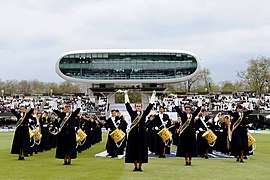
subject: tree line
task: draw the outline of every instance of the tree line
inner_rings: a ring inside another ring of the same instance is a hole
[[[2,94],[51,94],[72,93],[80,93],[81,91],[80,87],[77,85],[73,83],[66,81],[60,83],[50,82],[42,82],[38,80],[34,79],[36,80],[8,80],[4,81],[0,80],[0,90]]]

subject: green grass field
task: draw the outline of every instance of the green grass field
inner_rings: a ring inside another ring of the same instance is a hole
[[[54,158],[55,150],[45,152],[29,157],[24,161],[17,161],[17,155],[11,155],[10,152],[11,142],[12,144],[13,133],[0,133],[0,179],[40,179],[38,180],[47,179],[103,179],[180,179],[263,179],[270,179],[270,135],[255,135],[257,142],[257,148],[254,156],[251,156],[249,160],[246,160],[246,163],[236,163],[234,159],[205,159],[195,158],[193,161],[193,166],[189,167],[184,166],[184,160],[181,158],[160,159],[156,158],[149,158],[149,163],[143,166],[144,172],[132,172],[133,164],[124,164],[124,159],[98,158],[94,158],[94,154],[104,151],[107,134],[104,134],[102,142],[91,147],[90,149],[79,154],[77,159],[73,161],[71,166],[62,166],[63,161]]]

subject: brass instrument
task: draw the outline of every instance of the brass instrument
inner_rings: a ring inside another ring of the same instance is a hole
[[[59,128],[55,126],[50,126],[49,128],[49,132],[54,135],[56,135],[61,132],[61,131],[65,124],[69,119],[71,115],[72,114],[70,114],[66,116],[61,123],[59,127]]]
[[[189,125],[192,118],[192,114],[189,119],[188,118],[182,126],[180,126],[179,131],[179,137]]]

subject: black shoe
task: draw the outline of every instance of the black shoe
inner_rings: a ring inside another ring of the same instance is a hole
[[[71,161],[69,161],[68,160],[67,165],[71,165]]]
[[[244,159],[248,159],[247,155],[246,157],[245,155]]]
[[[64,161],[63,165],[68,165],[68,162],[66,161]]]
[[[189,162],[186,162],[185,166],[188,166],[189,164]]]
[[[188,165],[191,166],[191,162],[189,162]]]
[[[238,159],[237,157],[236,162],[239,162],[239,158]]]
[[[243,158],[242,160],[241,158],[240,163],[244,163]]]
[[[136,170],[142,172],[143,171],[141,167],[140,167]]]
[[[22,158],[23,157],[19,156],[18,160],[22,160]]]
[[[207,156],[205,156],[205,159],[209,159],[209,157]]]
[[[134,171],[138,171],[137,167],[136,167],[132,170]]]

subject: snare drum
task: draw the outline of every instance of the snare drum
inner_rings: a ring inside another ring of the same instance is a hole
[[[122,141],[125,136],[125,133],[120,129],[116,128],[111,134],[110,132],[110,135],[115,142],[117,143],[121,141],[121,139]]]
[[[29,128],[29,131],[30,139],[36,134]]]
[[[83,142],[84,140],[87,136],[87,134],[81,129],[79,129],[76,134],[76,141],[79,142]]]
[[[248,132],[247,134],[248,136],[248,146],[251,146],[256,143],[254,142],[256,141],[255,138],[251,135],[252,134]]]
[[[172,133],[166,128],[164,128],[157,133],[160,137],[161,137],[163,141],[166,141],[172,138]]]
[[[215,142],[217,138],[217,137],[211,129],[208,129],[207,131],[203,133],[202,137],[206,139],[209,144],[211,144]]]
[[[40,132],[38,131],[37,130],[34,134],[34,139],[35,141],[39,141],[40,140],[42,136]]]

